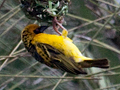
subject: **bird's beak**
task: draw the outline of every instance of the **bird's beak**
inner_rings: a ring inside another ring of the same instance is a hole
[[[40,33],[42,33],[50,26],[40,26],[38,29]]]

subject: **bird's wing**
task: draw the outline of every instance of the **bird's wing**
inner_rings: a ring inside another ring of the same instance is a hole
[[[77,74],[85,74],[87,73],[83,71],[80,65],[79,65],[74,61],[72,57],[68,57],[64,55],[64,53],[53,47],[47,44],[42,43],[38,43],[37,41],[36,45],[36,49],[38,54],[43,58],[44,58],[45,61],[44,61],[47,65],[52,67],[56,67],[62,70],[66,71],[70,73]]]

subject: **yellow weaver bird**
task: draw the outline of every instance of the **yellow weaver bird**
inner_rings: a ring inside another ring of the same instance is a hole
[[[47,26],[39,26],[35,24],[31,24],[27,26],[26,26],[22,32],[21,37],[26,49],[27,49],[36,60],[47,65],[48,66],[55,68],[57,68],[70,73],[75,74],[87,74],[82,68],[96,67],[103,68],[109,68],[109,61],[106,59],[98,59],[94,60],[90,58],[83,56],[77,47],[73,44],[71,39],[67,37],[67,31],[65,30],[64,29],[61,36],[57,35],[55,35],[43,33],[47,28]]]

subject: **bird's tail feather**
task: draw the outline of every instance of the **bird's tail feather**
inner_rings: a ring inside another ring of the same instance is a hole
[[[109,68],[109,60],[105,59],[97,59],[95,60],[84,60],[84,62],[79,63],[82,67],[83,68],[95,67],[102,68]]]

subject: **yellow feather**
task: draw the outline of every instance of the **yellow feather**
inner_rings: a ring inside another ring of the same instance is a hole
[[[64,29],[62,32],[62,35],[65,39],[67,37],[68,33],[68,31]]]

